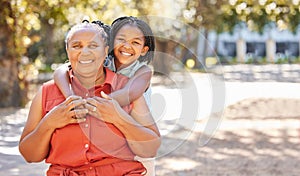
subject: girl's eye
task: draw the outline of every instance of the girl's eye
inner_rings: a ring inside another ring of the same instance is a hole
[[[141,43],[137,41],[133,41],[133,44],[137,45],[141,45]]]

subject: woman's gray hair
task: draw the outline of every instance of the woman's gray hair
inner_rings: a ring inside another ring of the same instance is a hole
[[[76,32],[82,29],[93,29],[97,31],[103,39],[105,43],[106,46],[108,46],[108,37],[109,37],[103,28],[103,27],[100,26],[94,23],[90,23],[86,21],[82,22],[84,23],[77,24],[72,27],[67,34],[65,40],[66,48],[68,48],[68,42],[75,32]]]

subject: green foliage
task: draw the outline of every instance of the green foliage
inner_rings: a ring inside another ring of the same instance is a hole
[[[276,64],[299,64],[300,62],[300,57],[281,57],[283,58],[278,58],[275,63]]]
[[[224,65],[231,65],[238,64],[238,62],[237,57],[227,57],[223,56],[221,57],[220,55],[219,59],[220,63]]]
[[[279,29],[288,29],[295,33],[299,27],[300,21],[300,9],[299,11],[300,1],[282,0],[268,0],[264,1],[252,0],[240,0],[230,1],[220,0],[216,1],[202,0],[188,0],[187,3],[186,9],[190,11],[192,15],[185,18],[190,24],[197,26],[201,26],[208,30],[214,30],[219,33],[227,31],[232,32],[235,26],[242,22],[246,23],[249,29],[262,33],[265,27],[270,23],[275,23]]]
[[[17,60],[18,64],[23,64],[21,58],[27,57],[29,62],[24,65],[32,65],[37,60],[47,64],[43,71],[51,71],[50,66],[52,62],[64,62],[67,60],[65,51],[64,40],[66,33],[71,26],[82,21],[87,16],[92,20],[99,19],[108,24],[114,19],[121,16],[144,16],[146,21],[152,26],[155,34],[158,34],[157,41],[163,43],[165,38],[170,38],[183,43],[192,50],[198,38],[199,29],[204,29],[204,31],[228,32],[232,32],[242,24],[246,24],[249,29],[262,33],[264,29],[271,24],[275,24],[280,29],[287,29],[295,33],[299,30],[300,16],[299,1],[285,0],[267,0],[263,1],[255,0],[175,0],[153,1],[123,0],[48,0],[41,1],[36,0],[0,0],[0,27],[10,36],[7,36],[8,40],[10,57],[3,56],[3,58],[10,59],[12,58]],[[180,24],[169,24],[171,18],[183,22]],[[26,85],[23,81],[27,79],[25,74],[19,78],[22,85]],[[237,63],[237,60],[234,58],[228,61],[230,63]],[[299,63],[299,57],[289,61]],[[20,67],[19,73],[20,73],[28,67]],[[278,60],[279,63],[285,63],[287,59]],[[266,61],[261,59],[260,64]],[[161,17],[166,17],[163,21]]]
[[[123,15],[133,15],[131,16],[147,15],[151,8],[147,8],[153,4],[149,1],[113,0],[104,0],[100,1],[96,0],[47,0],[43,1],[33,0],[14,0],[10,1],[6,0],[1,0],[0,5],[4,8],[0,12],[0,24],[11,26],[11,30],[15,36],[16,47],[14,53],[20,57],[23,55],[29,57],[31,62],[41,56],[44,58],[44,62],[62,62],[66,60],[64,45],[64,38],[67,31],[71,26],[82,21],[87,15],[92,20],[99,19],[109,24],[116,18]]]
[[[265,57],[257,57],[253,58],[248,58],[246,62],[244,63],[247,64],[252,64],[261,65],[269,63],[267,62],[267,58]]]
[[[290,9],[290,13],[289,13],[287,18],[288,24],[288,26],[289,30],[293,32],[294,33],[296,33],[298,28],[299,28],[300,18],[300,10],[299,6],[298,9],[296,6],[292,6]]]
[[[70,26],[81,21],[86,15],[92,20],[99,19],[109,24],[116,18],[123,15],[143,16],[152,15],[158,15],[169,16],[161,11],[161,5],[166,11],[169,7],[163,5],[169,3],[160,3],[153,1],[121,0],[104,0],[100,1],[96,0],[47,0],[43,1],[33,0],[15,0],[9,1],[3,0],[0,5],[4,6],[10,2],[13,14],[5,8],[0,12],[2,17],[0,23],[4,23],[10,26],[15,33],[16,52],[19,56],[26,55],[33,62],[38,56],[42,55],[47,63],[58,62],[64,62],[66,58],[63,41],[66,33]],[[240,0],[233,1],[223,0],[194,0],[180,1],[176,0],[171,2],[180,6],[182,10],[173,14],[172,18],[177,18],[182,20],[198,30],[200,26],[209,31],[213,30],[219,33],[227,31],[232,33],[239,24],[244,23],[251,29],[261,33],[268,24],[275,23],[278,27],[290,29],[292,32],[296,32],[299,27],[300,19],[299,3],[295,4],[288,0],[268,0],[264,1]],[[154,30],[164,28],[168,25],[162,21],[154,21],[153,24],[158,25]],[[180,34],[172,33],[170,29],[159,31],[162,35],[169,35],[180,36]],[[168,28],[176,29],[173,25]],[[150,24],[152,19],[148,19]],[[176,30],[180,31],[180,27]]]

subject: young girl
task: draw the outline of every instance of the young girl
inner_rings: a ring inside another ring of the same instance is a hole
[[[105,64],[108,68],[117,73],[122,74],[130,78],[128,82],[124,88],[114,92],[110,96],[118,102],[122,106],[128,105],[142,95],[144,95],[150,110],[150,97],[151,93],[150,84],[152,73],[151,69],[147,65],[153,60],[155,47],[154,37],[151,29],[147,23],[134,17],[121,17],[112,22],[111,29],[99,21],[91,22],[97,24],[104,28],[106,32],[110,35],[109,42],[110,43],[109,50],[110,52],[108,57],[105,62]],[[73,94],[73,93],[69,86],[69,82],[67,74],[68,69],[65,65],[58,68],[54,73],[54,78],[55,82],[66,98]],[[144,159],[136,157],[143,163],[147,169],[147,176],[154,175],[154,159]]]
[[[112,23],[111,29],[99,21],[92,21],[104,28],[106,32],[111,35],[109,41],[110,45],[109,49],[110,53],[105,62],[106,66],[113,71],[131,78],[124,88],[113,93],[110,96],[118,102],[122,106],[128,105],[128,104],[142,95],[143,92],[149,106],[150,102],[150,91],[149,87],[152,74],[152,70],[147,66],[153,59],[155,46],[154,37],[151,29],[147,23],[134,17],[120,17]],[[67,75],[66,76],[68,68],[66,64],[54,71],[54,80],[66,98],[73,94],[73,93],[69,86],[69,81]]]

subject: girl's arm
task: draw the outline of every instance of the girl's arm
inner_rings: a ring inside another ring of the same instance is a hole
[[[161,138],[159,130],[155,121],[153,117],[143,96],[141,96],[141,97],[134,101],[133,102],[133,108],[130,114],[130,115],[134,121],[132,122],[125,120],[126,121],[117,128],[121,129],[123,128],[123,129],[128,142],[131,149],[134,153],[140,157],[148,158],[149,157],[155,157],[157,154],[158,149],[161,144]],[[136,129],[132,128],[131,127],[131,126],[140,127],[144,127],[144,134],[140,136],[140,134],[136,133]],[[128,124],[129,122],[129,125],[125,125]]]
[[[45,159],[48,155],[51,137],[56,128],[60,128],[65,126],[71,123],[80,123],[86,119],[76,119],[71,117],[77,114],[86,114],[88,111],[85,109],[81,109],[71,110],[76,106],[81,105],[86,103],[81,97],[76,96],[72,96],[68,98],[62,103],[56,106],[49,112],[43,117],[42,114],[42,89],[40,89],[32,101],[27,121],[21,136],[19,144],[19,150],[22,155],[27,162],[39,162]]]
[[[65,98],[69,97],[69,96],[73,95],[69,85],[68,68],[68,64],[64,64],[60,66],[54,71],[53,78],[54,76],[54,81],[60,90],[63,94]]]
[[[144,66],[139,69],[138,69],[133,77],[131,77],[125,86],[125,87],[110,94],[110,98],[111,97],[117,101],[120,105],[120,106],[124,106],[129,104],[143,95],[143,94],[147,89],[150,85],[150,83],[152,75],[152,71],[148,66]]]
[[[139,97],[138,99],[133,102],[133,108],[130,114],[129,114],[121,108],[117,101],[112,99],[102,92],[102,98],[98,97],[90,98],[87,101],[87,109],[90,109],[89,113],[94,116],[106,122],[114,124],[125,136],[129,146],[133,153],[141,157],[147,158],[150,157],[155,157],[159,148],[161,144],[161,140],[159,131],[157,126],[149,110],[145,100],[143,96]],[[96,111],[92,111],[93,107],[96,107]]]

